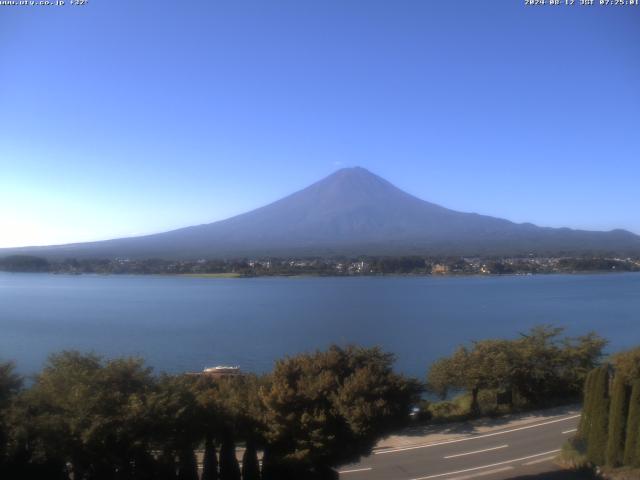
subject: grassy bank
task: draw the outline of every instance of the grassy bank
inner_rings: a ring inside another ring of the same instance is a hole
[[[240,278],[244,276],[238,273],[189,273],[187,274],[180,274],[177,276],[196,278]]]

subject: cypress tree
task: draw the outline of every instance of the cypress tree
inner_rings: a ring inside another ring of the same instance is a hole
[[[176,467],[175,460],[174,456],[172,452],[163,452],[161,456],[157,459],[157,471],[156,478],[159,480],[176,480]]]
[[[265,446],[263,453],[261,474],[262,480],[277,480],[276,472],[274,468],[272,455],[268,446]]]
[[[607,364],[598,368],[592,386],[590,395],[591,407],[591,412],[588,419],[589,423],[589,433],[586,439],[587,445],[587,457],[590,462],[596,465],[603,465],[605,462],[605,454],[607,447],[608,424],[609,408],[609,368]]]
[[[256,450],[255,445],[253,441],[248,441],[246,447],[243,457],[242,466],[242,480],[260,480],[260,475],[259,464]]]
[[[625,379],[619,374],[614,377],[610,404],[608,437],[606,455],[606,461],[607,465],[615,467],[622,465],[624,453],[624,448],[626,433],[625,429],[628,416],[629,394],[628,388]]]
[[[190,448],[186,448],[181,451],[179,455],[178,476],[178,480],[198,480],[197,461],[194,451]]]
[[[627,418],[626,435],[625,448],[623,460],[624,465],[636,467],[640,467],[640,379],[634,382],[632,387],[631,396],[629,402],[629,413]]]
[[[134,465],[132,478],[135,480],[155,480],[155,472],[156,462],[150,453],[145,449],[141,449],[136,452],[134,456]]]
[[[592,412],[593,408],[592,393],[594,381],[597,375],[598,369],[593,369],[588,373],[585,382],[583,397],[584,397],[582,413],[579,425],[577,437],[583,439],[587,439],[589,435]]]
[[[241,480],[241,474],[235,451],[235,444],[231,436],[227,435],[223,441],[220,453],[220,480]]]
[[[212,436],[208,434],[205,441],[205,447],[203,463],[203,471],[201,480],[218,480],[218,464],[215,445],[213,441]]]

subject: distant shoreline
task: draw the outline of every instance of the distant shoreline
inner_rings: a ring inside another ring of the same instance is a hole
[[[117,273],[96,273],[46,272],[10,271],[0,270],[0,274],[37,274],[57,276],[79,276],[124,277],[128,276],[139,277],[163,277],[209,279],[239,279],[272,278],[376,278],[390,277],[411,278],[435,278],[442,279],[465,278],[525,277],[553,276],[602,275],[640,274],[640,271],[611,271],[607,270],[595,271],[579,271],[567,272],[563,271],[553,272],[492,274],[468,273],[433,274],[425,273],[386,273],[364,274],[313,274],[309,273],[291,274],[263,274],[217,273],[133,273],[129,272]]]
[[[613,257],[601,256],[579,257],[536,257],[530,256],[508,257],[427,257],[423,256],[391,257],[319,258],[271,258],[216,260],[199,259],[194,260],[132,259],[127,258],[105,259],[69,259],[57,261],[31,256],[12,256],[0,258],[0,271],[19,272],[46,272],[71,275],[94,274],[174,275],[204,278],[244,278],[278,276],[284,277],[299,276],[328,277],[397,275],[402,276],[431,276],[438,277],[519,275],[524,276],[560,273],[566,274],[636,272],[640,271],[640,257]]]

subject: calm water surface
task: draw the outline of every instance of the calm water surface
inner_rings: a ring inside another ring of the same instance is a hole
[[[640,344],[640,274],[436,278],[424,277],[296,278],[221,279],[152,276],[77,276],[0,273],[0,359],[14,359],[23,373],[38,371],[49,353],[71,348],[111,355],[142,355],[155,369],[176,372],[220,364],[237,364],[246,370],[261,372],[270,370],[276,357],[326,346],[331,343],[378,345],[398,355],[397,367],[404,372],[422,377],[430,361],[450,353],[457,344],[487,337],[512,337],[538,323],[551,323],[565,327],[573,335],[595,330],[610,340],[612,350]]]

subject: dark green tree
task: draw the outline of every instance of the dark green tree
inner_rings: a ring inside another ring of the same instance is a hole
[[[203,471],[201,480],[218,480],[218,463],[215,445],[212,435],[209,433],[206,434],[204,454],[203,463]]]
[[[242,466],[242,480],[260,480],[260,472],[259,465],[255,443],[252,441],[248,441],[246,445],[245,451],[243,455]]]
[[[209,432],[217,432],[225,447],[225,452],[220,449],[220,478],[224,478],[222,474],[235,476],[237,461],[234,456],[226,456],[230,439],[243,441],[248,445],[264,444],[264,409],[259,392],[261,388],[266,386],[265,380],[254,375],[244,375],[222,378],[200,377],[196,385],[197,397]],[[228,459],[229,468],[223,465],[224,458]]]
[[[627,421],[626,437],[623,461],[624,465],[635,467],[640,467],[640,379],[633,382],[629,404],[629,411]]]
[[[9,420],[8,415],[10,406],[20,390],[22,386],[22,378],[15,373],[15,365],[10,362],[0,363],[0,477],[7,474],[10,463],[14,463],[17,458],[10,459],[16,452],[9,452]],[[18,467],[14,464],[13,468]]]
[[[177,466],[175,460],[175,456],[173,452],[165,451],[158,457],[157,463],[157,472],[156,474],[157,480],[177,480]]]
[[[138,450],[145,449],[148,439],[139,413],[153,382],[150,372],[139,359],[120,359],[107,362],[94,355],[84,355],[77,352],[64,352],[50,357],[42,373],[37,377],[33,386],[22,398],[24,418],[17,433],[20,443],[26,442],[30,445],[29,462],[51,461],[70,462],[75,478],[91,478],[114,477],[117,472],[128,472]]]
[[[204,437],[201,421],[202,417],[200,408],[193,390],[194,379],[187,376],[179,376],[163,375],[156,383],[156,387],[148,396],[146,401],[142,406],[146,428],[153,433],[152,449],[165,452],[165,457],[182,457],[183,452],[193,451]]]
[[[15,365],[11,362],[0,363],[0,412],[5,411],[9,406],[12,400],[20,390],[22,386],[22,379],[19,375],[15,373]]]
[[[539,406],[577,400],[581,395],[587,373],[599,364],[603,349],[607,342],[595,333],[591,333],[578,337],[562,337],[563,329],[543,324],[534,328],[513,342],[517,353],[513,370],[513,385],[519,396],[524,397],[530,405]]]
[[[134,480],[156,480],[157,469],[157,465],[156,461],[149,450],[145,448],[140,448],[134,455],[133,469],[130,478]]]
[[[194,451],[190,449],[186,448],[179,452],[178,475],[178,480],[198,480],[198,476],[197,461]]]
[[[263,452],[261,475],[261,480],[279,480],[277,469],[276,460],[273,455],[269,446],[267,444]]]
[[[227,433],[224,437],[221,447],[220,454],[220,480],[241,480],[241,471],[236,456],[235,444],[230,433]]]
[[[592,402],[591,412],[588,419],[589,423],[588,429],[589,433],[586,439],[587,447],[587,457],[589,461],[596,465],[604,465],[605,461],[605,454],[607,447],[607,442],[609,418],[609,365],[604,365],[597,368],[590,395],[592,396],[591,402]]]
[[[624,446],[626,435],[626,425],[628,417],[629,395],[629,390],[625,378],[621,375],[616,374],[613,379],[609,415],[609,422],[606,455],[606,461],[607,465],[615,467],[621,466],[623,462],[624,452]]]
[[[583,397],[583,407],[578,429],[577,436],[579,438],[585,440],[589,437],[591,424],[591,419],[593,415],[594,402],[593,398],[594,386],[598,373],[598,369],[592,369],[587,375],[584,388]]]
[[[512,385],[512,376],[511,371],[515,362],[514,357],[515,353],[512,343],[504,340],[486,340],[473,343],[472,348],[459,347],[451,357],[438,360],[432,366],[428,374],[427,381],[430,390],[444,398],[450,390],[467,390],[471,395],[471,401],[470,414],[475,415],[480,413],[478,397],[482,389],[510,389]]]
[[[47,260],[39,257],[24,255],[13,255],[15,256],[10,256],[0,259],[0,270],[3,270],[13,272],[45,272],[49,270],[50,266]]]
[[[378,438],[408,422],[410,408],[418,401],[421,387],[417,382],[394,373],[391,368],[395,357],[376,348],[370,349],[354,347],[342,348],[334,346],[326,351],[286,358],[277,362],[268,387],[262,389],[262,398],[265,408],[266,439],[273,459],[271,468],[280,468],[285,465],[306,471],[317,471],[352,460],[370,452]]]
[[[621,375],[628,384],[640,379],[640,347],[621,352],[620,352],[612,356],[611,361],[615,368],[616,375]]]
[[[451,391],[463,390],[471,394],[471,414],[478,414],[480,409],[478,399],[480,392],[484,390],[507,393],[507,398],[521,398],[527,406],[540,406],[577,400],[581,396],[586,374],[597,365],[606,342],[593,333],[577,338],[561,337],[562,329],[549,326],[538,326],[514,340],[484,340],[475,342],[469,347],[461,346],[451,356],[436,361],[429,370],[427,381],[430,390],[444,398]]]

